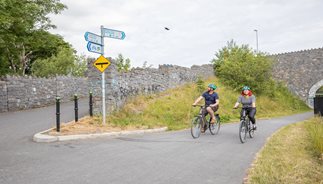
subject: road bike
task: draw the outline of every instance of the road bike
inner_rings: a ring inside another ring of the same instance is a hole
[[[249,137],[252,138],[254,137],[255,130],[253,129],[252,124],[249,119],[247,113],[247,108],[243,107],[242,108],[242,114],[239,129],[239,136],[241,143],[245,143],[246,141],[247,134],[249,134]]]
[[[191,126],[191,134],[194,139],[200,137],[200,134],[206,132],[207,129],[209,129],[211,134],[214,135],[218,134],[220,127],[221,121],[220,123],[220,118],[219,114],[215,114],[215,119],[216,117],[215,123],[211,123],[211,116],[207,122],[206,117],[207,113],[206,108],[204,105],[198,105],[200,108],[199,114],[192,119]],[[202,127],[204,127],[204,131],[202,133]],[[194,105],[193,107],[195,107]]]

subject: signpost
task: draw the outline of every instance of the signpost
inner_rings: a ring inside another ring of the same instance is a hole
[[[103,46],[101,45],[90,42],[88,42],[87,47],[88,51],[97,53],[101,54],[103,49]]]
[[[115,30],[111,29],[103,28],[102,26],[102,35],[103,37],[107,37],[117,39],[121,39],[122,41],[125,37],[125,33],[122,31]]]
[[[96,53],[101,54],[100,56],[93,64],[102,74],[102,107],[103,123],[105,126],[106,119],[105,88],[105,72],[104,72],[109,66],[111,64],[109,60],[104,57],[104,37],[106,37],[123,40],[125,37],[125,33],[122,31],[104,28],[105,27],[101,26],[101,36],[95,34],[90,32],[86,32],[84,36],[85,40],[88,41],[87,48],[89,52],[93,52]]]
[[[102,43],[101,36],[95,34],[90,32],[86,32],[84,36],[86,41],[87,41],[101,45],[102,45]]]
[[[109,66],[111,64],[110,61],[101,55],[93,64],[100,72],[104,72]]]

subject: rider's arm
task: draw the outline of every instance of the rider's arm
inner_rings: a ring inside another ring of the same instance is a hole
[[[235,109],[238,108],[238,107],[242,100],[242,98],[243,97],[239,96],[236,103],[235,103],[234,107]]]
[[[236,102],[234,106],[234,108],[238,108],[238,107],[240,103],[238,102]]]
[[[216,103],[209,106],[214,107],[215,107],[219,105],[219,99],[216,99]]]
[[[256,108],[256,97],[254,95],[252,98],[252,107],[255,108]]]
[[[203,99],[203,96],[199,96],[201,97],[198,97],[192,105],[197,105],[197,103]]]

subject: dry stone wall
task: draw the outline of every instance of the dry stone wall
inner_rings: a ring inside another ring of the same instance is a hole
[[[298,96],[303,100],[306,101],[309,106],[313,107],[313,95],[310,95],[311,88],[323,80],[323,48],[319,48],[317,49],[313,49],[294,52],[279,54],[270,56],[274,59],[273,75],[276,80],[285,82],[289,90]],[[320,86],[316,86],[317,90]]]
[[[175,86],[186,84],[184,83],[195,81],[199,75],[204,78],[214,76],[213,65],[192,66],[191,68],[182,67],[174,65],[160,65],[158,69],[154,68],[135,68],[128,72],[118,72],[115,62],[110,57],[111,64],[105,73],[106,101],[107,112],[109,113],[122,107],[129,97],[141,94],[149,94],[163,91],[167,89],[177,87]],[[101,105],[102,101],[101,96],[102,96],[101,79],[101,73],[96,70],[90,62],[88,72],[89,84],[90,88],[93,92],[94,100],[94,112],[98,113],[102,112]]]
[[[0,112],[6,112],[8,109],[8,105],[7,100],[8,102],[7,89],[6,82],[4,81],[0,81]]]
[[[45,106],[50,105],[55,103],[56,96],[60,97],[62,102],[65,102],[71,100],[74,94],[78,94],[79,97],[87,96],[89,91],[88,86],[87,78],[83,78],[69,77],[60,76],[53,78],[39,78],[31,77],[9,76],[5,76],[0,81],[0,112],[14,111],[27,109]]]
[[[102,95],[101,84],[101,73],[93,67],[93,61],[89,61],[88,71],[85,78],[65,77],[43,78],[7,76],[0,79],[0,112],[12,111],[39,107],[54,104],[56,95],[60,96],[63,102],[71,100],[73,95],[77,93],[80,97],[87,96],[89,91],[92,91],[94,99],[94,110],[97,114],[101,112]],[[110,58],[112,65],[105,71],[106,105],[108,114],[123,106],[127,99],[138,94],[147,94],[159,92],[189,82],[195,81],[199,75],[204,78],[214,75],[213,65],[193,66],[189,68],[172,65],[160,65],[158,69],[154,68],[135,68],[128,72],[118,72],[115,62]],[[288,88],[311,106],[313,102],[313,93],[323,85],[323,48],[315,49],[272,55],[271,56],[275,62],[273,72],[274,78],[287,84]]]

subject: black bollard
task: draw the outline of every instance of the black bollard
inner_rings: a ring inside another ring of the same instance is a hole
[[[78,122],[78,98],[76,93],[74,96],[74,105],[75,109],[74,107],[75,113],[75,122]]]
[[[56,128],[57,132],[60,132],[60,97],[56,97]]]
[[[92,92],[90,92],[89,97],[89,111],[91,118],[93,115],[93,101]]]

